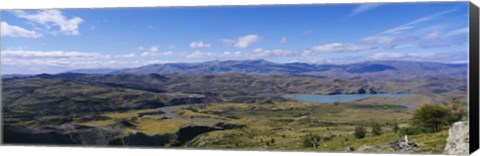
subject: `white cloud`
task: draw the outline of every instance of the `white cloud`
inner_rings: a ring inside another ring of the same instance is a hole
[[[160,52],[160,47],[156,45],[155,46],[151,46],[148,50],[141,53],[140,56],[146,57],[147,56],[169,56],[173,55],[173,51]],[[142,50],[145,48],[142,47],[140,47],[136,49]]]
[[[121,61],[122,58],[131,58],[137,56],[134,53],[126,54],[108,55],[95,52],[60,51],[39,51],[17,50],[7,50],[1,52],[2,72],[8,74],[14,73],[27,74],[50,73],[64,72],[68,70],[83,68],[122,68],[139,66],[148,64],[146,62],[142,62],[131,60],[127,60]]]
[[[428,16],[425,16],[409,22],[405,24],[389,29],[379,34],[382,35],[388,35],[399,34],[412,29],[416,27],[417,25],[422,23],[427,22],[440,17],[446,14],[456,11],[458,9],[452,9],[444,11],[443,11],[432,14]]]
[[[235,40],[231,39],[223,39],[222,41],[225,45],[229,46],[233,46],[232,45],[237,48],[246,48],[250,46],[251,44],[260,40],[260,36],[259,36],[255,34],[250,34],[248,35],[242,36]]]
[[[226,51],[217,53],[211,52],[203,52],[198,50],[188,53],[184,54],[185,58],[196,58],[196,59],[200,58],[221,59],[259,59],[273,57],[283,57],[290,56],[298,54],[298,52],[289,50],[278,49],[270,50],[266,50],[261,48],[257,48],[255,49],[247,52],[235,51]]]
[[[200,58],[207,57],[213,53],[205,53],[197,50],[185,56],[187,58]]]
[[[22,18],[43,26],[48,30],[46,31],[51,31],[52,27],[57,27],[59,30],[51,32],[54,34],[61,33],[61,34],[70,35],[76,35],[80,34],[79,31],[79,25],[85,21],[82,18],[78,17],[68,18],[64,16],[62,12],[58,10],[44,10],[38,11],[35,13],[31,13],[31,14],[24,11],[20,11],[18,10],[16,11],[12,11],[13,14],[20,18]]]
[[[259,40],[260,38],[259,36],[254,34],[250,34],[250,35],[243,36],[238,38],[238,39],[234,46],[238,48],[245,48],[249,46],[251,44]]]
[[[356,15],[363,13],[367,11],[378,7],[384,4],[364,4],[362,5],[361,5],[353,9],[351,13],[346,16],[347,19]]]
[[[371,59],[377,60],[382,59],[396,59],[401,58],[406,56],[406,54],[402,53],[386,52],[380,52],[376,53],[369,57]]]
[[[9,50],[5,51],[2,51],[1,56],[6,58],[10,58],[31,59],[87,59],[106,58],[110,56],[108,55],[104,55],[99,53],[91,52],[85,52],[67,51],[69,52],[61,51],[34,51],[14,50],[11,51]]]
[[[131,58],[136,57],[136,54],[134,53],[129,53],[131,54],[116,55],[116,57],[125,58]]]
[[[159,46],[152,46],[150,47],[148,52],[150,52],[154,53],[159,51]]]
[[[469,28],[467,27],[463,28],[461,28],[453,30],[447,33],[446,36],[452,36],[464,34],[468,34],[469,32]]]
[[[443,32],[439,31],[433,31],[429,33],[424,36],[423,37],[424,40],[435,40],[439,38],[443,35]]]
[[[286,37],[284,35],[282,38],[281,36],[280,42],[281,44],[285,44],[289,42],[288,41]]]
[[[204,43],[203,41],[193,41],[195,42],[191,42],[190,45],[191,48],[209,48],[212,46],[208,43]]]
[[[37,38],[42,36],[41,34],[34,31],[27,30],[23,28],[18,26],[10,25],[7,23],[2,21],[0,27],[0,33],[2,37],[16,37],[33,38]]]
[[[172,56],[174,54],[173,51],[160,52],[156,51],[158,52],[144,52],[140,55],[145,57],[148,56]]]
[[[365,58],[368,60],[401,60],[420,61],[428,61],[442,59],[447,59],[451,56],[444,53],[440,53],[436,54],[432,52],[413,52],[409,53],[395,52],[379,52]]]
[[[329,44],[325,44],[312,47],[307,53],[312,52],[356,52],[368,50],[376,48],[377,47],[372,44],[353,44],[335,43],[331,43]]]

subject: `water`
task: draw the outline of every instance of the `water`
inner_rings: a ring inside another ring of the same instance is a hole
[[[329,103],[351,101],[358,100],[370,97],[380,97],[395,98],[399,98],[411,95],[412,94],[346,94],[326,95],[305,94],[290,94],[285,97],[292,98],[293,98],[299,101],[306,102],[310,102]]]

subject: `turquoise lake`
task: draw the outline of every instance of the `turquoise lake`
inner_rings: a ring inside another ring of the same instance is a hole
[[[346,94],[326,95],[305,94],[289,94],[285,97],[292,98],[293,98],[299,101],[306,102],[310,102],[329,103],[340,102],[357,100],[366,98],[371,97],[379,97],[396,98],[400,98],[411,95],[412,94]]]

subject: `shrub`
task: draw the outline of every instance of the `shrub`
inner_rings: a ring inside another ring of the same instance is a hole
[[[366,129],[362,126],[357,126],[354,131],[354,135],[355,137],[360,139],[365,137],[366,135]]]
[[[381,125],[377,123],[373,123],[370,125],[372,129],[371,132],[373,135],[378,136],[382,134],[382,132]]]
[[[441,130],[442,126],[444,126],[450,124],[452,117],[452,112],[450,108],[443,106],[442,106],[427,104],[428,105],[423,105],[414,112],[412,120],[413,125],[417,125],[422,128],[426,129],[430,132],[436,132],[440,130]]]
[[[393,123],[393,128],[392,129],[394,133],[398,133],[400,129],[399,124],[396,122]]]
[[[303,141],[302,143],[304,147],[311,147],[318,148],[319,145],[321,141],[321,137],[316,135],[312,135],[311,134],[304,136]]]
[[[429,130],[421,127],[407,127],[399,129],[399,134],[402,135],[412,135],[424,133],[429,132]]]

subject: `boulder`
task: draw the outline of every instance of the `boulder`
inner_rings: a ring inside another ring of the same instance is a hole
[[[469,149],[469,126],[467,121],[461,121],[453,124],[453,125],[449,130],[449,135],[447,139],[447,143],[445,147],[445,153],[447,154],[460,155],[468,155]]]

